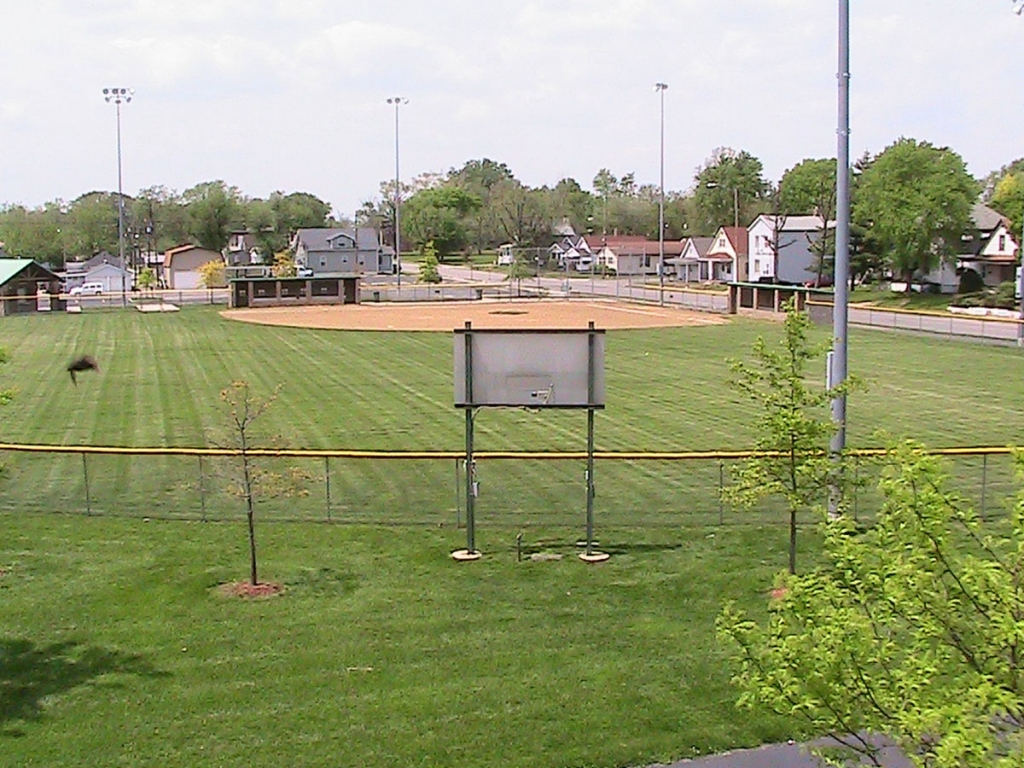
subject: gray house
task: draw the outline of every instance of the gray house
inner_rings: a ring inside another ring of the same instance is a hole
[[[803,215],[779,217],[763,213],[748,228],[749,282],[771,281],[798,285],[816,279],[818,258],[812,248],[820,238],[826,224],[820,215]],[[826,225],[829,230],[834,228],[836,222],[830,221]],[[827,254],[825,259],[830,259],[832,254]]]
[[[380,243],[378,232],[372,227],[352,228],[321,228],[297,230],[293,242],[296,265],[310,269],[316,275],[394,274],[394,249]]]

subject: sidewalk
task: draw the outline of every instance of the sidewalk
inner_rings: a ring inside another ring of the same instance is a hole
[[[762,747],[685,760],[665,765],[648,766],[648,768],[823,768],[824,764],[809,752],[806,745],[791,743],[766,745]],[[882,765],[886,768],[912,768],[913,764],[895,747],[883,747],[880,756]]]

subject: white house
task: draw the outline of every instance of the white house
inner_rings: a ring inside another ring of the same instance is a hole
[[[106,252],[102,252],[84,262],[67,262],[66,267],[65,286],[67,290],[88,283],[102,283],[104,292],[113,293],[130,290],[133,284],[134,273],[123,265],[119,257],[110,254]]]
[[[706,278],[701,278],[700,265],[701,259],[705,257],[713,241],[711,237],[690,237],[683,242],[680,255],[666,260],[668,267],[674,271],[676,278],[686,282],[698,282]]]
[[[712,243],[705,254],[698,259],[701,279],[707,281],[729,282],[735,280],[742,282],[747,281],[747,230],[742,227],[720,227],[712,239]]]
[[[963,237],[957,266],[962,269],[971,269],[978,273],[986,285],[996,286],[1002,282],[1015,280],[1015,265],[1019,264],[1018,252],[1019,248],[1017,241],[1009,229],[1008,219],[982,203],[976,203],[972,211],[972,220],[976,230]]]
[[[818,215],[782,216],[761,214],[747,227],[749,272],[748,281],[753,282],[777,282],[785,284],[802,284],[816,278],[818,271],[818,258],[811,248],[821,238],[825,221]],[[830,221],[827,226],[834,229],[835,223]]]

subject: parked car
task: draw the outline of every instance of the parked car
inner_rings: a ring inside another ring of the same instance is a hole
[[[314,272],[311,267],[299,265],[296,270],[296,275],[299,277],[314,277]]]
[[[76,286],[70,289],[69,294],[73,296],[88,295],[101,295],[104,291],[104,285],[100,282],[86,282],[80,286]]]

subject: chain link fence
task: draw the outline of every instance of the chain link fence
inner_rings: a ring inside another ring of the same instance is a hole
[[[240,457],[224,451],[0,446],[0,511],[194,520],[231,520],[244,516]],[[417,526],[463,526],[466,485],[464,462],[457,453],[397,453],[289,451],[284,455],[265,451],[250,457],[256,473],[257,513],[261,519]],[[747,454],[745,453],[597,454],[595,514],[598,525],[695,527],[788,522],[782,500],[768,497],[752,509],[737,508],[723,500],[722,490],[732,484],[735,472]],[[508,528],[582,526],[586,510],[585,456],[578,454],[507,454],[478,454],[475,479],[480,485],[475,507],[477,525]],[[1004,516],[1015,489],[1012,458],[1006,448],[942,450],[952,487],[984,517]],[[860,519],[870,520],[882,501],[877,486],[882,466],[876,455],[853,455],[847,476],[849,512]],[[813,523],[816,513],[807,512],[802,522]]]

